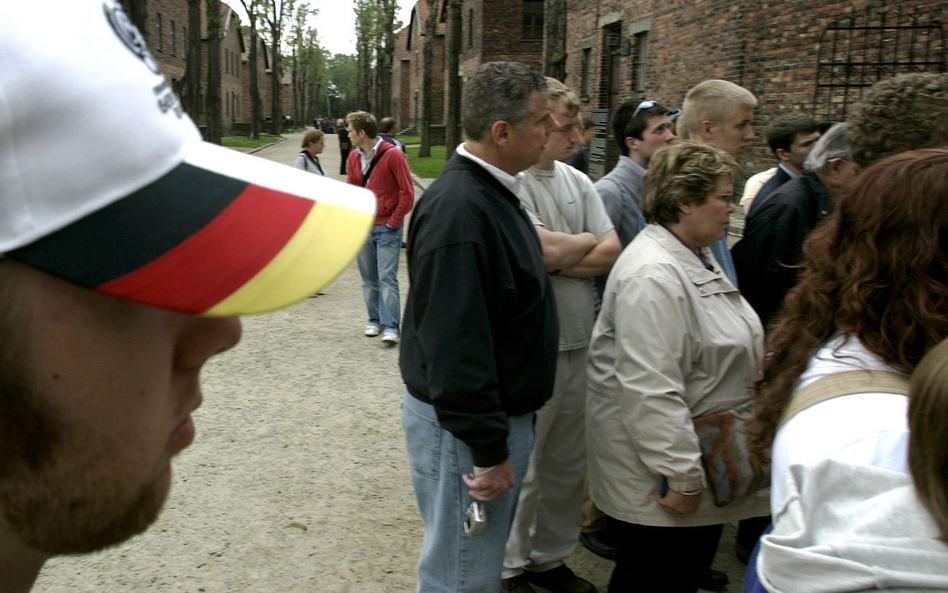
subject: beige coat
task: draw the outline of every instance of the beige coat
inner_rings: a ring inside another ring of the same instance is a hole
[[[604,513],[628,523],[657,526],[699,526],[716,524],[768,514],[769,489],[721,508],[715,506],[710,491],[704,493],[697,513],[687,516],[674,516],[663,510],[653,498],[664,476],[673,490],[690,491],[706,487],[699,446],[691,419],[739,406],[752,397],[750,385],[757,377],[762,355],[763,330],[756,313],[718,269],[710,272],[690,250],[660,225],[648,225],[622,253],[610,275],[588,352],[587,375],[588,385],[586,417],[588,459],[593,500]],[[703,250],[707,260],[714,261],[709,249]]]

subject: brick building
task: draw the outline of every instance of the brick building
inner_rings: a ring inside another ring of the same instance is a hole
[[[482,63],[494,61],[517,61],[542,70],[543,28],[543,0],[525,0],[518,2],[507,0],[469,0],[463,5],[461,31],[462,50],[460,60],[462,79],[470,79]]]
[[[658,3],[635,0],[569,0],[567,24],[567,83],[581,93],[585,112],[595,114],[601,131],[591,150],[591,174],[598,175],[616,156],[603,154],[605,147],[614,150],[604,137],[610,110],[625,99],[656,99],[671,107],[679,107],[689,87],[707,78],[723,78],[749,88],[760,100],[754,124],[761,131],[773,117],[796,109],[808,113],[824,124],[844,120],[847,106],[859,99],[862,89],[880,78],[907,71],[946,71],[948,6],[943,0],[903,0],[888,3],[877,0],[828,0],[823,2],[751,0],[708,0],[701,2],[678,0]],[[748,155],[745,169],[750,172],[772,166],[770,153],[760,138]]]
[[[786,0],[777,3],[770,0],[670,0],[660,3],[641,0],[569,0],[567,4],[566,83],[581,95],[584,113],[592,114],[599,124],[591,152],[591,175],[597,179],[616,159],[616,149],[607,137],[609,116],[617,104],[628,99],[657,99],[671,107],[679,107],[689,87],[707,78],[723,78],[749,88],[761,100],[753,124],[761,132],[775,116],[795,110],[811,114],[820,122],[827,124],[844,120],[847,107],[857,101],[863,89],[878,79],[909,71],[948,71],[948,4],[943,0]],[[462,9],[460,67],[463,80],[470,78],[482,62],[514,59],[542,69],[544,6],[543,0],[468,0]],[[745,158],[745,171],[750,173],[772,166],[772,158],[762,138],[755,142]],[[399,67],[413,71],[421,68],[422,43],[409,41]],[[435,0],[444,25],[446,0]],[[437,95],[443,87],[441,76],[433,86]],[[436,54],[435,65],[447,65],[441,54]],[[411,109],[412,118],[420,118],[420,109]],[[426,0],[420,0],[415,8],[426,9]],[[399,96],[402,110],[406,98]]]
[[[405,26],[396,36],[396,53],[393,66],[392,81],[392,100],[391,113],[400,128],[408,127],[411,122],[411,53],[408,48],[409,27]]]
[[[407,118],[399,119],[399,126],[417,128],[421,122],[423,106],[424,49],[426,21],[428,13],[427,0],[421,0],[414,4],[404,39],[404,51],[409,57],[407,64],[408,75]],[[443,124],[445,110],[446,90],[444,73],[445,59],[445,23],[443,18],[439,18],[433,43],[433,56],[431,88],[432,92],[432,124]],[[393,104],[392,113],[396,112],[394,108],[394,99],[399,99],[402,105],[402,111],[405,111],[404,63],[399,60],[400,64],[399,78],[393,75]],[[437,0],[434,8],[443,15],[442,0]]]
[[[240,18],[227,3],[222,1],[220,14],[222,33],[220,45],[221,57],[221,111],[224,134],[248,129],[251,113],[249,79],[249,48],[242,32]],[[188,0],[150,0],[147,5],[146,25],[143,34],[167,79],[175,86],[183,77],[187,66],[188,22]],[[263,119],[269,117],[272,102],[270,57],[269,50],[263,42],[258,39],[258,84],[260,91]],[[201,88],[205,88],[207,77],[207,19],[204,2],[200,2],[202,51]],[[288,80],[284,80],[282,96],[283,113],[292,113],[292,98]],[[200,113],[190,114],[199,126],[206,125],[206,110],[204,106],[206,91],[202,91]]]

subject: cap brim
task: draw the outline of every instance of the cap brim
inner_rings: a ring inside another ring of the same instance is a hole
[[[4,254],[55,276],[108,295],[186,313],[216,316],[254,314],[282,308],[309,296],[333,280],[349,265],[362,247],[374,220],[375,200],[371,191],[214,145],[198,141],[187,148],[183,161],[151,184],[35,242]]]

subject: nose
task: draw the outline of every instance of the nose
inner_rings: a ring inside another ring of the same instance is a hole
[[[232,348],[240,341],[242,333],[241,323],[239,317],[224,317],[220,318],[204,317],[192,317],[190,325],[183,333],[175,359],[176,365],[182,369],[198,369],[209,359]]]
[[[582,143],[582,137],[578,127],[573,126],[571,133],[570,138],[574,143],[578,144]]]
[[[745,135],[745,140],[749,141],[754,139],[756,136],[754,130],[752,126],[748,126],[747,131]]]

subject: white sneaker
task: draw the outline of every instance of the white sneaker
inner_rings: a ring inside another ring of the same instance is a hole
[[[399,338],[399,331],[393,328],[386,328],[382,333],[382,341],[389,345],[394,345],[398,342]]]
[[[379,335],[380,331],[380,325],[373,323],[369,323],[365,326],[364,333],[365,337],[375,337]]]

